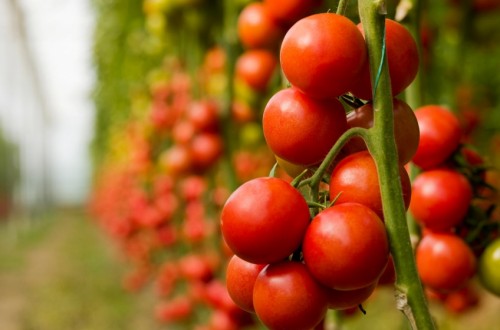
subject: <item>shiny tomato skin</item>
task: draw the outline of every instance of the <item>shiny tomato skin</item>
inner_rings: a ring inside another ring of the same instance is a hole
[[[459,146],[462,135],[459,121],[447,108],[437,105],[428,105],[415,109],[415,113],[419,125],[420,135],[419,144],[417,151],[412,160],[414,164],[425,170],[437,167],[445,162],[445,161]]]
[[[447,231],[451,229],[462,222],[469,208],[473,195],[472,187],[465,176],[455,170],[442,168],[444,169],[435,169],[422,172],[416,177],[413,183],[412,198],[410,205],[410,211],[418,223],[429,229],[434,230]]]
[[[255,311],[258,317],[269,329],[278,330],[287,330],[291,329],[304,330],[309,330],[316,326],[324,317],[327,310],[327,298],[325,288],[315,281],[303,263],[291,261],[285,261],[278,263],[269,265],[261,271],[255,282],[253,296]]]
[[[259,274],[266,265],[249,263],[235,255],[233,255],[229,261],[226,271],[226,284],[228,292],[233,301],[242,309],[248,312],[254,313],[255,311],[253,304],[253,292],[255,280]]]
[[[275,49],[279,47],[279,43],[284,34],[283,28],[269,14],[262,2],[254,2],[247,5],[240,13],[237,24],[238,35],[243,46],[248,49],[262,48],[267,49]]]
[[[235,67],[235,72],[236,78],[241,80],[254,90],[261,92],[266,91],[277,66],[278,60],[275,54],[268,50],[256,49],[254,50],[248,50],[241,54],[237,60]]]
[[[411,34],[402,24],[390,19],[385,19],[386,29],[386,52],[390,76],[392,95],[396,96],[408,87],[415,78],[417,74],[419,65],[419,58],[417,45]],[[351,90],[352,94],[364,100],[373,100],[372,89],[372,85],[370,79],[370,67],[367,61],[361,72],[360,80],[354,86]],[[358,26],[364,37],[363,25],[360,23]]]
[[[276,156],[298,165],[313,165],[321,162],[336,141],[347,128],[347,122],[344,109],[338,100],[321,101],[313,99],[294,88],[288,88],[279,91],[269,100],[264,110],[262,122],[264,135],[268,146]]]
[[[405,164],[409,162],[415,154],[418,147],[419,139],[419,126],[415,115],[410,106],[403,101],[393,98],[394,133],[396,145],[400,164]],[[371,128],[373,125],[373,103],[368,103],[347,114],[347,122],[349,127],[356,127]],[[367,149],[363,139],[356,137],[349,141],[345,148],[350,153]]]
[[[364,39],[355,24],[346,17],[332,13],[322,13],[309,16],[298,21],[289,29],[283,40],[280,51],[280,60],[283,73],[291,84],[312,97],[320,99],[330,99],[338,97],[351,89],[358,79],[358,75],[367,60],[367,52]]]
[[[500,238],[498,238],[489,244],[488,245],[480,257],[479,262],[479,278],[483,286],[491,293],[499,297],[500,297]]]
[[[452,233],[438,232],[432,232],[428,231],[422,238],[416,249],[416,263],[419,274],[423,284],[433,290],[440,292],[449,292],[457,290],[464,286],[468,281],[476,272],[476,259],[470,247],[460,238]]]
[[[336,204],[351,202],[359,203],[364,205],[376,212],[379,217],[383,219],[382,198],[381,200],[380,187],[375,162],[368,151],[361,151],[350,155],[341,160],[333,170],[330,179],[330,184],[329,188],[330,194],[330,198],[332,201],[336,199]],[[408,174],[402,165],[400,165],[400,176],[404,202],[407,209],[410,203],[412,197],[411,184]]]
[[[377,282],[375,282],[363,288],[352,290],[340,290],[330,289],[327,291],[328,301],[328,308],[338,310],[343,310],[351,308],[356,307],[361,304],[370,297],[375,290],[377,286]]]
[[[264,5],[267,9],[270,15],[276,20],[286,25],[289,25],[294,23],[300,19],[310,14],[314,8],[318,7],[324,0],[306,0],[308,1],[300,0],[263,0]]]
[[[221,228],[224,239],[232,251],[242,259],[252,263],[261,264],[267,264],[284,260],[299,247],[306,229],[309,223],[309,209],[305,200],[299,192],[283,179],[263,177],[248,181],[233,192],[224,205],[221,215]]]
[[[353,290],[366,287],[378,281],[388,262],[389,254],[389,244],[384,224],[374,211],[363,205],[356,203],[344,203],[335,205],[320,212],[311,222],[305,234],[302,247],[305,264],[315,279],[327,287],[338,290]]]

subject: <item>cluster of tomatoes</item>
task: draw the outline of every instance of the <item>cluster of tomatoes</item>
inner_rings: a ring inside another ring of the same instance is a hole
[[[478,302],[478,296],[471,287],[471,280],[478,270],[478,259],[483,255],[485,248],[499,236],[500,223],[491,217],[495,204],[487,199],[493,192],[492,187],[487,184],[486,169],[483,158],[469,147],[462,144],[464,136],[459,120],[445,107],[437,105],[426,105],[415,110],[420,129],[420,144],[412,162],[422,170],[413,181],[410,211],[422,229],[422,237],[416,248],[416,259],[418,271],[422,281],[433,297],[438,296],[450,310],[458,312],[472,306]],[[493,283],[498,282],[498,271],[495,279],[490,271],[486,276],[488,280],[484,281],[486,288],[498,295],[498,289]],[[488,265],[499,262],[490,257]]]
[[[351,140],[326,173],[319,196],[311,196],[301,178],[315,175],[319,165],[341,135],[351,127],[370,128],[373,124],[372,89],[366,47],[361,25],[357,26],[346,17],[331,13],[322,13],[304,17],[291,26],[285,34],[280,50],[281,70],[291,86],[276,92],[266,104],[262,118],[264,136],[279,165],[295,180],[291,181],[273,177],[261,177],[249,180],[232,193],[222,209],[221,228],[224,240],[235,255],[231,258],[226,271],[226,284],[231,298],[244,310],[254,313],[270,329],[302,328],[307,329],[320,325],[328,309],[343,310],[358,306],[370,296],[379,284],[391,283],[395,280],[394,269],[390,260],[389,245],[383,220],[381,197],[375,163],[362,140]],[[415,77],[418,67],[418,54],[416,44],[411,35],[401,24],[387,19],[386,41],[393,92],[396,96],[407,87]],[[405,206],[410,206],[411,184],[404,165],[410,161],[417,149],[419,139],[418,124],[412,109],[401,100],[394,99],[395,130],[400,160],[400,170]]]

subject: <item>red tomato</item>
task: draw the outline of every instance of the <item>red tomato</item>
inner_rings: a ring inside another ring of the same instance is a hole
[[[218,134],[212,133],[200,133],[194,137],[191,143],[191,155],[194,166],[200,169],[206,169],[214,164],[219,158],[222,154],[223,150],[223,145],[222,138]]]
[[[310,14],[314,8],[318,7],[323,1],[321,0],[306,0],[308,1],[300,0],[263,0],[264,5],[267,9],[269,13],[273,18],[287,25],[293,24],[300,19]]]
[[[218,107],[215,102],[211,101],[203,100],[205,101],[198,101],[191,104],[187,110],[187,117],[190,122],[196,130],[201,131],[217,131],[219,123]]]
[[[404,102],[394,98],[393,102],[394,132],[398,155],[400,164],[406,164],[412,159],[417,149],[419,141],[419,126],[415,115],[412,109]],[[355,127],[372,128],[374,120],[372,103],[369,103],[349,113],[347,117],[347,122],[349,127]],[[345,148],[347,152],[352,153],[357,151],[366,150],[366,146],[364,142],[361,138],[357,137],[349,141]]]
[[[413,162],[422,169],[429,169],[440,165],[458,148],[462,135],[459,121],[451,112],[444,107],[437,105],[426,105],[415,110],[415,114],[419,125],[420,133],[419,145],[416,153],[413,158]]]
[[[241,12],[238,19],[238,33],[241,43],[247,48],[260,48],[273,49],[277,48],[284,34],[283,28],[270,16],[262,2],[254,2],[247,5]]]
[[[340,161],[331,174],[329,190],[330,190],[330,200],[336,199],[336,204],[354,202],[362,204],[370,208],[377,213],[379,217],[383,218],[383,209],[377,170],[374,160],[368,151],[362,151],[350,155]],[[409,207],[412,194],[410,180],[408,174],[402,165],[400,165],[400,176],[405,207]]]
[[[386,33],[386,52],[389,70],[391,85],[392,95],[396,96],[409,86],[416,76],[418,71],[419,63],[419,58],[417,44],[408,30],[402,24],[389,19],[385,19]],[[370,69],[369,62],[367,60],[359,80],[351,90],[352,94],[361,99],[370,100],[373,98],[372,93],[372,86],[370,78]],[[362,34],[364,35],[363,27],[361,23],[357,25]]]
[[[248,312],[255,312],[253,304],[253,292],[255,280],[261,271],[266,265],[249,263],[235,255],[229,261],[226,272],[226,284],[228,292],[234,302],[242,309]]]
[[[459,237],[451,233],[426,232],[416,249],[416,262],[419,274],[423,284],[433,290],[443,292],[448,292],[456,290],[464,286],[467,282],[476,272],[476,259],[470,247]]]
[[[311,165],[321,162],[336,141],[347,128],[347,123],[344,109],[338,100],[321,101],[313,99],[294,88],[288,88],[278,92],[268,101],[263,114],[263,130],[266,141],[269,147],[278,157],[298,165]]]
[[[335,205],[322,211],[313,219],[306,232],[302,246],[304,261],[311,274],[321,283],[326,286],[338,290],[353,290],[366,287],[378,281],[388,262],[389,254],[389,245],[384,224],[376,214],[366,206],[356,203],[345,203],[343,204]]]
[[[384,271],[378,281],[378,285],[392,285],[395,283],[396,279],[396,272],[394,262],[392,255],[390,255],[389,258],[388,263]]]
[[[410,211],[419,223],[429,229],[447,231],[460,223],[464,218],[469,208],[473,195],[472,189],[466,177],[456,171],[449,169],[435,169],[420,173],[415,179],[413,183],[412,198],[410,205]]]
[[[239,57],[235,65],[235,74],[236,78],[241,80],[253,89],[262,92],[266,91],[279,61],[273,52],[267,50],[257,49],[255,50],[248,50]]]
[[[343,16],[332,13],[323,13],[309,16],[297,22],[289,29],[284,38],[281,46],[280,59],[283,72],[291,84],[312,97],[323,99],[332,99],[345,93],[352,88],[358,79],[359,74],[367,59],[367,52],[363,36],[352,21]]]
[[[365,287],[359,289],[351,290],[340,290],[330,289],[327,291],[328,297],[328,308],[338,310],[343,310],[351,308],[356,307],[361,304],[367,299],[371,296],[377,286],[377,281]]]
[[[224,205],[221,215],[221,228],[224,239],[233,252],[241,258],[249,262],[260,264],[266,264],[284,260],[298,248],[309,223],[309,209],[305,200],[299,192],[284,180],[273,178],[256,178],[245,183],[233,192]]]
[[[327,298],[325,288],[315,281],[310,274],[304,264],[297,262],[284,261],[280,263],[268,265],[258,276],[255,282],[253,298],[255,310],[258,317],[269,329],[311,329],[321,322],[324,317],[327,310]]]

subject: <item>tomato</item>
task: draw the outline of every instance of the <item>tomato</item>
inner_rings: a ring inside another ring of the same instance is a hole
[[[195,128],[193,124],[189,121],[187,120],[178,120],[174,125],[171,132],[172,136],[172,139],[175,144],[178,144],[185,145],[190,143],[192,139],[195,134]]]
[[[375,282],[363,288],[352,290],[340,290],[330,289],[327,291],[328,297],[328,308],[338,310],[343,310],[358,306],[371,296],[377,286],[377,282]]]
[[[330,179],[330,184],[329,188],[330,194],[330,198],[332,201],[336,199],[336,204],[354,202],[362,204],[370,208],[377,213],[379,217],[383,218],[383,209],[377,170],[375,162],[368,151],[362,151],[350,155],[341,160],[333,170]],[[410,180],[408,174],[402,165],[400,165],[400,177],[405,207],[408,208],[412,194]]]
[[[224,239],[234,253],[246,261],[259,264],[266,264],[284,260],[299,247],[306,229],[309,224],[309,209],[305,200],[299,192],[283,179],[262,177],[254,179],[246,182],[233,192],[226,202],[221,213],[221,228]]]
[[[158,320],[164,322],[168,323],[173,321],[177,321],[184,320],[188,318],[192,315],[194,308],[194,304],[188,297],[178,296],[179,297],[172,298],[168,301],[162,301],[157,304],[155,308],[155,315]]]
[[[466,177],[454,170],[448,169],[435,169],[422,172],[416,177],[413,183],[412,198],[410,205],[410,210],[417,222],[429,229],[447,231],[462,222],[469,208],[473,195],[472,189]]]
[[[338,100],[321,101],[313,99],[294,88],[287,88],[276,93],[268,102],[264,110],[262,122],[264,134],[267,144],[274,154],[283,159],[298,165],[311,165],[321,162],[336,141],[347,128],[347,123],[344,109]]]
[[[278,164],[290,177],[294,178],[300,174],[305,170],[308,168],[306,166],[294,164],[285,160],[280,158],[281,157],[276,156],[276,160]]]
[[[314,8],[318,7],[323,1],[321,0],[310,0],[306,1],[302,0],[263,0],[264,5],[267,9],[270,15],[276,20],[284,24],[289,25],[293,24],[300,19],[310,14]]]
[[[400,164],[406,164],[412,159],[417,149],[419,141],[419,129],[416,117],[412,109],[404,102],[394,98],[393,103],[394,129],[395,140]],[[373,114],[373,103],[369,103],[356,109],[348,114],[347,121],[349,127],[358,127],[369,128],[373,126],[374,117]],[[348,152],[352,153],[357,151],[366,150],[366,146],[363,140],[359,137],[355,137],[349,141],[345,148]]]
[[[280,263],[268,265],[258,276],[255,283],[253,296],[255,311],[259,319],[270,329],[281,329],[285,330],[292,329],[310,329],[317,325],[324,317],[327,310],[327,300],[325,288],[315,281],[308,271],[305,265],[299,262],[285,261]]]
[[[327,287],[338,290],[351,290],[363,288],[377,282],[387,265],[389,256],[389,245],[384,224],[376,214],[366,206],[356,203],[344,203],[335,205],[320,212],[311,222],[305,234],[302,246],[304,262],[314,278]]]
[[[223,145],[222,138],[218,134],[214,133],[200,133],[194,137],[191,143],[190,147],[192,160],[194,165],[199,169],[206,169],[215,163],[219,158],[222,154],[223,150]]]
[[[240,40],[244,47],[249,48],[260,48],[273,49],[277,48],[284,34],[283,28],[270,16],[262,2],[254,2],[247,5],[241,12],[238,19],[237,27]]]
[[[229,261],[226,272],[226,284],[228,292],[233,301],[242,309],[248,312],[255,312],[253,304],[253,292],[255,280],[261,271],[266,265],[249,263],[235,255]]]
[[[259,49],[254,50],[248,50],[241,55],[237,60],[235,66],[235,74],[236,78],[241,80],[253,89],[262,92],[266,91],[273,75],[275,73],[278,62],[277,57],[271,51]]]
[[[451,233],[426,232],[416,249],[416,263],[421,280],[423,284],[433,290],[444,292],[450,292],[459,289],[465,285],[468,281],[476,272],[476,259],[470,247],[459,237]]]
[[[201,101],[194,102],[188,107],[187,112],[187,118],[189,121],[197,131],[202,131],[209,132],[217,131],[219,123],[218,107],[215,102],[205,100]]]
[[[291,27],[286,34],[281,45],[280,58],[283,73],[292,85],[314,98],[327,99],[332,99],[345,93],[352,88],[358,79],[358,75],[367,60],[367,52],[363,36],[352,21],[343,16],[332,13],[322,13],[309,16],[300,20]]]
[[[482,284],[488,291],[500,297],[500,238],[498,238],[489,244],[484,251],[479,260],[479,277]]]
[[[419,125],[420,134],[419,145],[416,153],[413,158],[413,163],[423,169],[429,169],[440,165],[458,148],[462,135],[459,120],[446,108],[438,105],[426,105],[415,110],[415,114]]]
[[[408,30],[401,24],[393,20],[385,19],[386,33],[386,52],[390,77],[392,94],[394,96],[399,94],[410,85],[418,73],[419,59],[417,44]],[[362,99],[369,100],[373,99],[372,92],[372,86],[370,78],[370,67],[367,60],[359,80],[351,89],[351,93],[357,97]],[[364,36],[364,32],[361,22],[358,27]]]
[[[396,273],[394,262],[392,255],[390,255],[389,258],[388,263],[384,271],[380,277],[378,281],[378,285],[392,285],[395,283],[397,274]]]

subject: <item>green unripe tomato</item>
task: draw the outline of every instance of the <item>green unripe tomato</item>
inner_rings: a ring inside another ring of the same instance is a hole
[[[500,238],[498,238],[489,244],[484,251],[479,260],[479,277],[481,282],[486,289],[493,294],[500,297]]]

